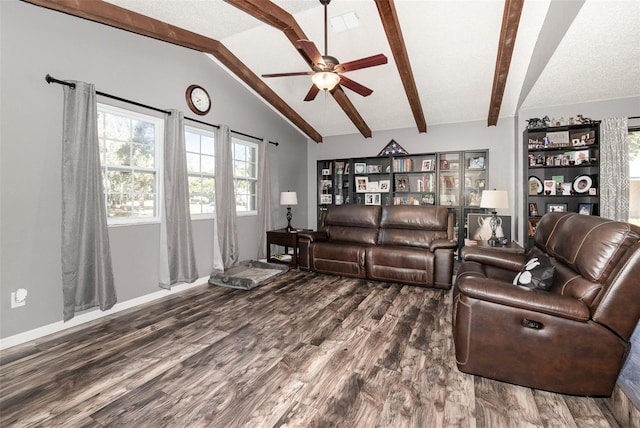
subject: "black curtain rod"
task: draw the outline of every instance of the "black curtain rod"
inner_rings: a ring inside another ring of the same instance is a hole
[[[119,101],[127,103],[158,112],[170,115],[170,111],[165,110],[116,96],[102,92],[96,90],[96,94],[102,96]],[[48,84],[55,83],[68,86],[75,89],[75,83],[65,81],[57,79],[48,74],[44,77]],[[219,125],[212,124],[185,116],[184,119],[219,129]],[[261,140],[261,138],[237,131],[231,130],[233,133],[258,140]],[[268,141],[268,143],[279,147],[279,142]]]
[[[632,117],[628,117],[628,119],[640,119],[640,116],[630,116]]]

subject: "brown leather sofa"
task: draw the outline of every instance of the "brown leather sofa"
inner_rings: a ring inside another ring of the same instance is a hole
[[[459,270],[453,292],[453,328],[457,366],[463,372],[539,389],[576,395],[609,396],[630,349],[630,338],[640,318],[640,228],[626,223],[572,213],[548,213],[541,219],[536,230],[534,247],[526,254],[519,255],[467,246],[462,251],[463,262]],[[525,288],[512,282],[527,260],[547,254],[556,270],[549,290]]]
[[[299,268],[321,273],[449,289],[452,282],[455,242],[453,238],[453,216],[445,207],[429,206],[382,206],[348,204],[328,207],[322,218],[320,230],[316,232],[298,232]]]

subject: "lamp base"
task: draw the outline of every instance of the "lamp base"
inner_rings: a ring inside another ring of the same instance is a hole
[[[295,229],[291,226],[292,215],[291,211],[291,207],[287,207],[287,212],[286,217],[288,224],[286,228],[287,231],[290,232]]]

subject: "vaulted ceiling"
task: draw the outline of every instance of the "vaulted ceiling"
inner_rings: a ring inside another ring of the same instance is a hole
[[[640,2],[633,0],[620,1],[494,0],[443,1],[413,0],[333,0],[328,7],[328,54],[346,62],[381,53],[387,56],[388,64],[344,73],[347,77],[373,90],[371,95],[364,97],[341,86],[329,93],[322,92],[311,102],[302,101],[312,85],[309,76],[262,78],[262,74],[310,70],[310,59],[297,41],[308,38],[324,53],[323,7],[318,0],[112,0],[106,2],[73,0],[26,0],[33,3],[205,52],[309,138],[320,143],[323,136],[358,133],[369,138],[375,131],[413,127],[418,132],[428,132],[429,125],[485,120],[488,126],[495,125],[502,117],[513,117],[519,108],[535,108],[620,98],[640,95]],[[357,24],[351,29],[339,31],[339,23]]]

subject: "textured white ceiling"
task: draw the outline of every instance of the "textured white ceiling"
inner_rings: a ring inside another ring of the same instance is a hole
[[[427,124],[431,125],[487,119],[504,3],[497,0],[439,1],[417,0],[396,0],[395,4]],[[587,0],[572,23],[566,23],[569,28],[559,46],[537,46],[554,52],[522,105],[529,108],[568,104],[640,95],[640,1]],[[220,41],[257,75],[280,72],[307,71],[308,66],[281,32],[249,16],[221,0],[107,0],[112,3]],[[374,90],[372,95],[365,98],[346,89],[346,93],[373,132],[416,126],[374,2],[370,0],[333,0],[329,6],[329,17],[353,10],[362,24],[354,29],[338,33],[329,30],[329,54],[344,62],[380,53],[389,57],[389,64],[348,73],[348,77]],[[330,95],[321,93],[313,102],[302,102],[311,84],[308,76],[264,79],[266,83],[308,122],[324,136],[357,133],[358,131]],[[523,9],[511,66],[500,113],[501,117],[514,116],[529,64],[552,0],[527,0]],[[274,0],[276,4],[291,13],[309,38],[323,51],[323,9],[318,0]]]

